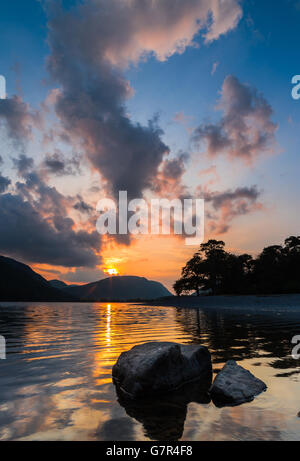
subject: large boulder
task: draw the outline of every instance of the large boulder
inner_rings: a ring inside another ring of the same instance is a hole
[[[267,387],[265,383],[256,377],[247,370],[237,364],[234,360],[229,360],[216,377],[210,390],[211,395],[214,402],[217,406],[234,405],[239,405],[243,403],[251,401],[259,394],[267,389]]]
[[[212,375],[212,370],[211,357],[207,348],[203,346],[193,345],[181,345],[176,343],[166,342],[151,342],[140,345],[134,347],[130,350],[121,354],[117,362],[114,366],[112,372],[114,382],[121,391],[132,398],[143,398],[143,399],[177,389],[185,384],[194,380],[199,380],[208,389],[211,383]]]

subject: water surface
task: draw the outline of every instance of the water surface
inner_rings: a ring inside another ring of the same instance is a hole
[[[144,306],[130,304],[14,303],[0,303],[0,335],[5,336],[7,343],[7,359],[0,361],[0,440],[163,440],[166,436],[174,440],[300,440],[300,419],[296,416],[300,410],[300,362],[291,358],[293,336],[300,334],[300,312],[278,311],[273,313],[242,310],[196,309]],[[268,390],[249,403],[236,407],[217,408],[207,397],[189,402],[179,398],[161,400],[151,407],[129,406],[117,397],[111,378],[111,369],[120,353],[137,344],[153,340],[207,345],[212,354],[214,372],[218,371],[228,359],[234,359],[268,384]]]

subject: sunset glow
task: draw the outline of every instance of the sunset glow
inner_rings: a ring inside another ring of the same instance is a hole
[[[107,269],[106,273],[110,275],[110,276],[117,275],[118,275],[118,272],[116,268],[110,268],[108,269]]]
[[[287,235],[298,234],[300,215],[296,213],[300,188],[297,174],[299,161],[298,146],[299,104],[292,95],[292,77],[298,75],[297,61],[298,50],[293,32],[298,26],[300,10],[288,2],[284,10],[291,25],[284,34],[280,34],[283,6],[275,4],[270,25],[266,5],[256,9],[239,0],[229,0],[226,12],[218,8],[219,1],[182,0],[169,18],[168,1],[141,2],[137,0],[115,1],[70,1],[70,8],[52,9],[32,0],[17,3],[21,24],[2,22],[1,27],[9,47],[1,47],[1,74],[6,83],[6,99],[0,99],[1,150],[0,161],[0,221],[3,225],[0,243],[0,253],[28,264],[49,281],[54,279],[70,284],[85,284],[113,276],[139,276],[159,281],[171,290],[185,263],[199,246],[189,249],[182,234],[140,233],[100,234],[96,225],[100,215],[97,205],[101,200],[117,201],[121,191],[126,192],[129,201],[177,200],[188,197],[205,200],[205,240],[220,239],[237,254],[257,255],[266,245],[282,242]],[[0,17],[12,18],[16,10],[7,3]],[[19,56],[18,66],[24,70],[16,80],[12,56]],[[293,65],[278,67],[277,50]],[[44,47],[31,49],[28,42],[31,33],[33,43],[44,43]],[[272,38],[266,64],[266,48],[268,33]],[[33,25],[30,21],[38,11],[40,20]],[[107,12],[104,20],[102,2]],[[28,62],[35,70],[34,74],[28,67]],[[12,32],[19,26],[20,34]],[[242,61],[236,59],[236,55],[244,57]]]

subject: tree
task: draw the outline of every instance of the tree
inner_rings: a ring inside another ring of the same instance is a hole
[[[204,257],[205,263],[202,267],[203,268],[203,272],[202,276],[206,279],[205,286],[205,290],[211,290],[213,294],[217,294],[222,283],[222,279],[224,272],[224,267],[227,255],[224,249],[225,245],[224,241],[210,240],[208,242],[201,245],[200,248],[200,254]]]
[[[300,237],[292,236],[285,240],[285,246],[275,245],[267,247],[254,259],[249,254],[236,255],[225,251],[225,245],[224,241],[211,240],[201,245],[199,249],[183,268],[180,279],[173,285],[177,294],[196,292],[199,297],[201,290],[210,290],[212,294],[248,294],[259,293],[263,294],[300,293]]]
[[[182,270],[182,277],[174,285],[175,292],[182,294],[183,292],[188,293],[194,291],[199,297],[201,289],[210,290],[215,294],[217,292],[218,284],[220,283],[221,271],[223,270],[222,265],[225,259],[225,253],[224,249],[225,243],[221,241],[212,240],[200,246],[200,250],[190,259]]]
[[[201,265],[204,263],[201,257],[197,252],[190,261],[188,261],[186,265],[182,270],[182,278],[175,283],[174,287],[175,291],[179,290],[180,294],[183,293],[188,293],[192,291],[196,292],[198,297],[200,295],[200,291],[204,284],[204,281],[201,276]]]

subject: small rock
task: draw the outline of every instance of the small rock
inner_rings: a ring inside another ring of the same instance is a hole
[[[193,345],[181,345],[176,343],[166,342],[151,342],[140,345],[134,347],[130,350],[121,354],[112,371],[113,381],[120,390],[132,398],[141,398],[145,399],[151,396],[174,390],[193,380],[200,380],[207,389],[211,386],[212,372],[211,356],[207,348],[203,346]]]
[[[259,394],[267,389],[267,387],[265,383],[256,377],[247,370],[237,364],[234,360],[229,360],[216,377],[210,390],[212,398],[216,406],[237,405],[251,401]]]

